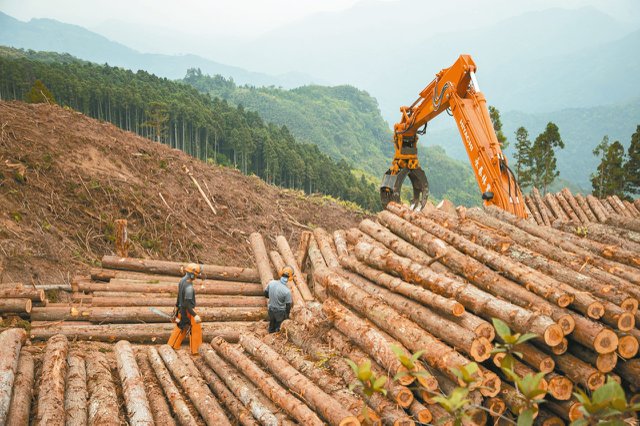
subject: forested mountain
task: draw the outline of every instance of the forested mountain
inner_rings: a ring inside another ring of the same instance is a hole
[[[318,145],[323,152],[340,161],[346,161],[356,168],[364,170],[369,177],[369,181],[379,183],[382,175],[388,168],[393,157],[392,134],[382,117],[376,100],[367,93],[350,86],[325,87],[321,86],[306,86],[289,90],[271,87],[238,86],[234,82],[221,77],[204,75],[199,69],[191,69],[183,81],[203,92],[259,113],[266,121],[287,126],[298,140]],[[475,205],[480,202],[479,192],[467,159],[462,162],[450,158],[441,147],[423,147],[418,153],[430,183],[431,194],[437,199],[447,198],[458,204]]]
[[[0,53],[0,98],[24,100],[36,81],[40,80],[51,92],[57,103],[74,109],[94,118],[111,122],[119,127],[178,148],[200,159],[210,159],[219,163],[235,165],[245,173],[254,173],[266,181],[283,187],[299,189],[309,193],[320,192],[351,201],[371,210],[379,208],[377,189],[374,185],[354,176],[348,163],[344,161],[336,161],[321,152],[316,145],[299,143],[286,127],[265,122],[257,113],[230,105],[225,101],[200,93],[188,85],[155,76],[144,71],[133,72],[119,68],[71,60],[64,55],[59,63],[52,61],[56,54],[22,52],[5,48]],[[47,61],[33,60],[47,57]]]

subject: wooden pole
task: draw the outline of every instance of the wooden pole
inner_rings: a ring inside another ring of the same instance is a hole
[[[115,250],[116,254],[120,257],[128,257],[129,242],[128,238],[127,227],[127,219],[117,219],[115,222]]]

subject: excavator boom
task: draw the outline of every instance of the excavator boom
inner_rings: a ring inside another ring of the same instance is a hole
[[[410,177],[415,193],[410,207],[420,210],[424,206],[428,196],[428,184],[425,173],[420,167],[417,155],[418,136],[425,133],[427,123],[442,112],[448,110],[455,120],[481,192],[485,205],[494,205],[521,217],[526,217],[524,202],[519,186],[504,157],[491,122],[484,95],[480,91],[475,74],[477,68],[470,55],[461,55],[451,67],[441,70],[427,87],[421,91],[418,99],[410,106],[401,107],[401,120],[394,125],[394,137],[395,155],[391,166],[384,176],[380,190],[383,207],[390,201],[399,201],[402,183],[406,176]]]

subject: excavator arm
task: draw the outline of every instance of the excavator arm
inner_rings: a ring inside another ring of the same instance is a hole
[[[487,109],[485,97],[480,91],[475,75],[476,67],[470,55],[461,55],[451,67],[441,70],[436,77],[420,94],[418,99],[410,106],[401,107],[401,120],[394,125],[394,139],[395,155],[391,166],[384,176],[380,189],[383,207],[390,201],[399,201],[401,187],[405,177],[409,176],[412,183],[414,196],[410,207],[419,210],[425,205],[428,195],[428,184],[425,173],[420,167],[417,155],[418,136],[425,133],[427,123],[442,112],[447,111],[454,117],[472,166],[485,205],[494,205],[521,217],[526,217],[524,202],[519,186],[501,150]]]

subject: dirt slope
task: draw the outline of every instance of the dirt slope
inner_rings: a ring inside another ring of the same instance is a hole
[[[122,217],[128,220],[129,237],[133,243],[130,256],[196,261],[232,265],[252,265],[252,260],[247,238],[251,232],[258,231],[271,238],[283,233],[296,247],[299,234],[306,227],[322,226],[330,230],[356,225],[364,216],[320,197],[304,197],[300,193],[282,190],[266,184],[257,177],[247,177],[232,169],[206,165],[181,152],[121,130],[114,126],[57,106],[24,104],[19,102],[0,102],[0,261],[4,269],[2,281],[61,282],[97,263],[102,255],[113,252],[114,221]],[[188,166],[213,203],[218,215],[213,214],[183,169]]]

